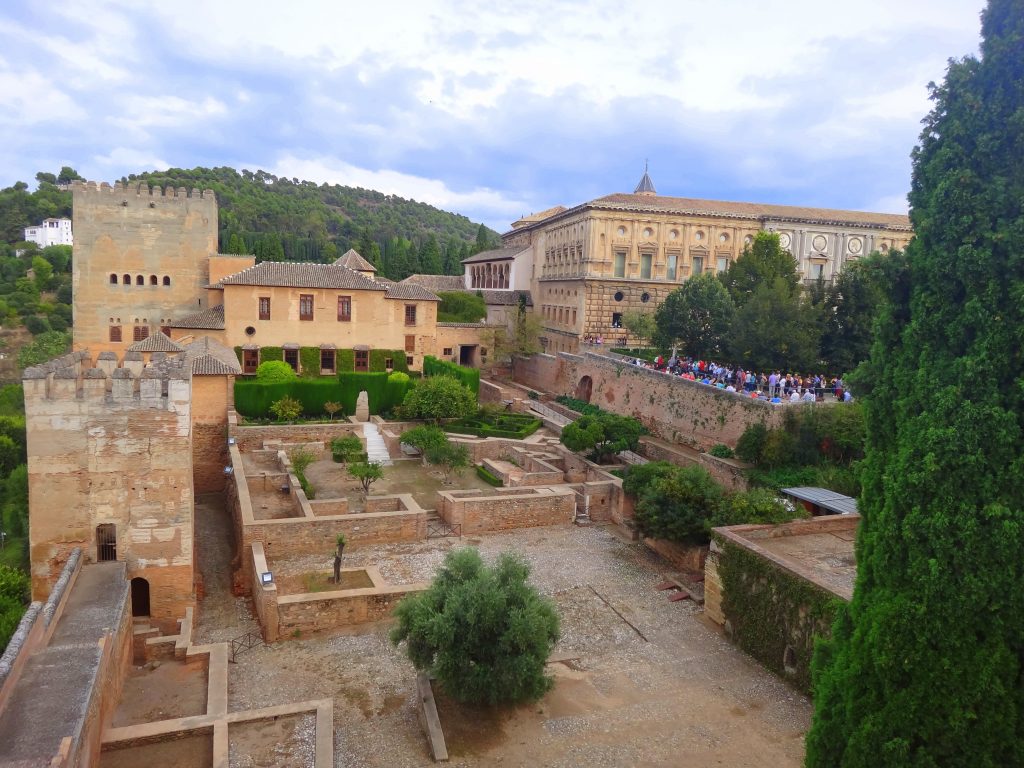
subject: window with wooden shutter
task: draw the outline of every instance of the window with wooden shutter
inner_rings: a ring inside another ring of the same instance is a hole
[[[338,296],[338,310],[337,317],[338,321],[348,322],[351,321],[351,296]]]
[[[259,320],[271,320],[271,302],[270,297],[259,297]]]
[[[299,298],[300,320],[303,321],[312,321],[314,318],[313,299],[313,295],[309,294],[301,294]]]

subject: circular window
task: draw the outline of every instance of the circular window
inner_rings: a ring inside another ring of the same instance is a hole
[[[727,243],[729,239],[729,235],[725,233],[721,233],[723,234],[720,234],[719,239],[720,243]]]
[[[650,298],[651,298],[649,293],[645,292],[643,293],[642,293],[640,298],[641,302],[645,303],[649,302]]]
[[[626,228],[623,226],[619,226],[617,230],[617,232],[618,236],[623,237],[626,235]]]
[[[704,239],[704,235],[703,231],[697,231],[694,236],[694,240],[700,241]]]
[[[653,234],[653,230],[649,227],[643,230],[643,236],[646,238],[650,238]]]
[[[256,330],[253,326],[249,326],[245,328],[245,334],[250,337],[255,335]]]
[[[613,297],[616,302],[620,302],[624,299],[624,295],[621,291],[617,291],[614,295]]]
[[[678,230],[674,229],[673,229],[669,231],[669,239],[674,240],[678,238],[679,234]]]

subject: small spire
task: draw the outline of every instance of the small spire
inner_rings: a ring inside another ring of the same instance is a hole
[[[657,195],[657,193],[653,183],[648,173],[648,163],[645,158],[645,166],[643,176],[634,191],[634,194],[640,195],[653,196]]]

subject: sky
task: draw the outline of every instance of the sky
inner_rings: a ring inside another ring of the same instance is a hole
[[[570,206],[614,192],[632,192],[647,162],[659,194],[905,213],[912,150],[929,107],[928,82],[941,82],[949,59],[978,54],[981,0],[774,0],[520,1],[514,4],[432,0],[397,2],[219,0],[6,2],[0,6],[0,187],[69,165],[90,180],[111,181],[131,173],[170,167],[227,166],[314,181],[365,187],[436,205],[503,231],[520,216],[560,204]]]

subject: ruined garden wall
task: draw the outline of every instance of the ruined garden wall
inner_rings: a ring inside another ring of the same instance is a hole
[[[707,453],[699,453],[683,447],[670,445],[660,440],[643,437],[640,440],[640,452],[647,458],[653,461],[666,461],[681,466],[702,466],[721,485],[732,492],[748,490],[748,484],[744,469],[747,465],[736,459],[723,459]]]
[[[322,442],[328,447],[333,439],[353,434],[362,437],[362,425],[339,419],[334,422],[286,425],[252,426],[238,425],[237,415],[233,411],[229,416],[229,435],[234,438],[239,448],[245,452],[262,449],[265,442],[299,443]]]
[[[524,385],[553,394],[567,394],[585,399],[587,386],[585,377],[589,377],[590,402],[610,411],[639,419],[654,435],[670,442],[679,442],[706,450],[718,443],[734,446],[747,427],[755,423],[764,423],[769,429],[779,425],[786,406],[776,406],[687,380],[620,362],[606,356],[586,352],[581,355],[562,353],[555,355],[540,354],[514,360],[514,380]]]
[[[502,489],[491,493],[476,491],[438,491],[438,515],[450,525],[461,525],[462,536],[492,531],[498,531],[530,527],[572,524],[575,511],[575,494],[570,488],[562,486],[547,488]]]

